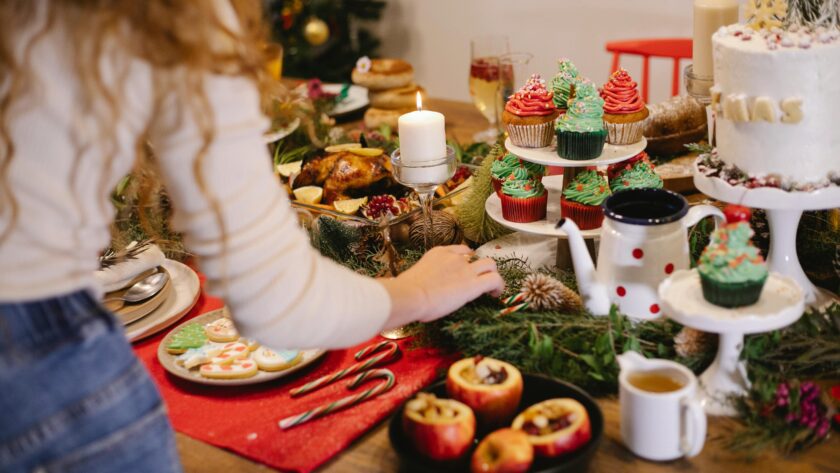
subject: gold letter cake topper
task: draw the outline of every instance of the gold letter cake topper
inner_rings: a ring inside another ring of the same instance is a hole
[[[787,0],[748,0],[745,11],[745,16],[747,21],[747,25],[756,30],[768,30],[777,27],[782,27],[788,12],[788,7]]]

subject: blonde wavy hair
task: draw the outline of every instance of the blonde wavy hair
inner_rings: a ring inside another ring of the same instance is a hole
[[[260,0],[3,0],[0,4],[0,220],[9,223],[0,232],[0,244],[7,237],[18,215],[18,208],[7,181],[11,163],[18,158],[9,129],[9,111],[33,92],[31,57],[34,45],[52,29],[58,27],[67,32],[66,43],[73,46],[67,48],[82,95],[80,103],[91,105],[84,112],[96,119],[106,157],[105,166],[110,166],[117,150],[115,124],[121,112],[120,79],[110,84],[103,79],[99,64],[108,44],[117,46],[121,53],[141,59],[152,67],[155,93],[154,107],[161,107],[165,94],[177,93],[200,128],[203,142],[193,161],[195,179],[208,198],[222,226],[220,207],[206,188],[202,171],[202,161],[213,138],[213,114],[203,87],[202,77],[208,72],[249,77],[265,92],[272,85],[265,73],[266,56],[264,47],[266,36]],[[135,157],[142,157],[152,123],[148,123],[144,133],[136,138]],[[229,27],[220,12],[231,5],[238,20],[238,27]],[[35,24],[39,27],[21,46],[21,39]],[[77,162],[84,149],[76,149]],[[135,167],[148,160],[135,159]],[[104,103],[107,107],[93,107],[94,103]],[[174,70],[178,70],[177,83],[173,80]],[[24,54],[14,54],[22,46]],[[104,193],[106,183],[101,182]]]

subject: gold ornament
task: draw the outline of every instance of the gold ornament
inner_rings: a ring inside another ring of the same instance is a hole
[[[747,20],[747,25],[756,30],[768,30],[777,27],[782,27],[785,20],[788,14],[788,4],[786,0],[749,0],[745,9],[745,16]]]
[[[583,307],[582,301],[579,295],[560,281],[550,276],[540,273],[529,274],[523,281],[520,291],[524,301],[528,303],[528,308],[534,310],[565,310],[580,311]]]
[[[328,25],[322,19],[313,16],[309,18],[304,26],[303,35],[308,43],[313,46],[319,46],[326,42],[329,38],[330,33]]]
[[[434,246],[443,245],[460,244],[463,240],[463,233],[456,217],[447,212],[439,210],[432,210],[432,224],[431,239]],[[417,218],[411,225],[409,229],[409,239],[412,245],[422,248],[424,245],[424,234],[426,226],[426,218]]]

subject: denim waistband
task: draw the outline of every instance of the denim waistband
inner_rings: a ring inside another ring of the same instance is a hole
[[[0,303],[0,353],[6,348],[15,347],[48,346],[69,339],[77,338],[84,335],[89,327],[104,322],[110,325],[114,323],[112,318],[87,291],[79,291],[68,294],[24,303]]]

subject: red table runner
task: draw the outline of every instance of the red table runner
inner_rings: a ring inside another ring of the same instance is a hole
[[[299,398],[291,399],[289,389],[354,363],[353,354],[360,348],[378,340],[345,350],[331,351],[311,366],[287,378],[245,387],[220,387],[195,384],[169,375],[158,361],[156,353],[163,333],[134,345],[136,354],[143,361],[159,388],[166,403],[173,426],[179,432],[281,470],[308,472],[316,468],[344,449],[353,441],[390,414],[406,399],[431,382],[453,361],[452,357],[433,349],[407,347],[405,341],[400,342],[403,357],[384,366],[393,371],[397,381],[393,388],[380,396],[344,410],[284,431],[277,426],[279,420],[351,394],[347,387],[350,377]],[[195,307],[183,320],[220,308],[221,300],[202,294]],[[366,382],[360,389],[373,385]]]

